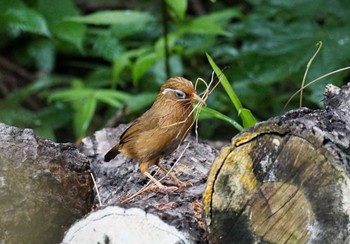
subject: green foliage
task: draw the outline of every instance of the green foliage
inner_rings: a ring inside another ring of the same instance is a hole
[[[14,0],[4,0],[0,2],[0,8],[3,12],[0,16],[1,27],[4,28],[13,35],[17,35],[21,32],[28,32],[42,35],[46,36],[50,36],[50,32],[47,26],[47,23],[44,17],[37,11],[25,5],[23,2]]]
[[[73,23],[65,21],[66,18],[79,15],[78,9],[76,8],[71,0],[50,1],[48,0],[37,0],[37,8],[44,16],[48,24],[50,30],[54,35],[54,37],[58,39],[66,42],[73,45],[78,49],[82,50],[83,46],[83,39],[85,35],[86,28],[83,24],[77,23]]]
[[[153,16],[147,13],[143,12],[126,10],[124,11],[119,11],[115,10],[117,11],[102,11],[83,16],[77,16],[66,18],[67,21],[71,21],[79,23],[98,25],[102,25],[123,24],[135,24],[135,25],[141,22],[146,22],[154,21],[154,20]]]
[[[231,34],[225,30],[225,27],[232,18],[240,18],[241,14],[239,10],[230,8],[232,9],[219,11],[192,19],[189,19],[180,23],[179,22],[178,31],[181,34],[191,33],[191,34],[214,35],[223,35],[230,36]]]
[[[197,76],[208,80],[214,68],[217,74],[222,72],[217,67],[223,67],[222,85],[213,92],[207,101],[209,108],[204,108],[202,118],[218,118],[230,123],[238,130],[243,129],[235,120],[241,118],[244,128],[255,124],[255,119],[250,110],[262,121],[281,112],[285,102],[300,86],[307,63],[315,51],[314,45],[322,40],[323,47],[310,68],[306,83],[328,72],[349,65],[350,49],[349,10],[350,2],[345,0],[318,1],[253,0],[232,4],[222,1],[197,1],[195,5],[187,0],[161,0],[156,3],[149,0],[137,2],[124,1],[121,9],[103,9],[91,11],[84,1],[62,0],[58,1],[44,0],[1,0],[0,5],[0,50],[4,58],[19,67],[9,71],[25,69],[33,76],[23,78],[21,71],[4,84],[6,89],[1,88],[0,121],[18,126],[35,128],[36,132],[53,140],[57,135],[62,141],[61,131],[66,131],[78,138],[104,126],[117,110],[122,108],[127,117],[121,120],[129,121],[150,106],[161,84],[170,76],[179,75],[196,81]],[[317,107],[321,103],[324,83],[342,84],[349,73],[341,72],[308,87],[304,93],[305,105]],[[215,121],[206,131],[209,136],[226,125]],[[99,6],[100,0],[91,0],[93,6]],[[210,53],[212,58],[208,64],[205,53]],[[292,106],[296,107],[298,103],[296,98]],[[63,139],[74,140],[69,135]],[[168,29],[166,38],[163,30]],[[164,22],[163,15],[169,16]]]
[[[251,107],[257,107],[262,103],[268,103],[267,98],[276,96],[276,90],[269,88],[278,84],[279,89],[285,92],[285,97],[291,93],[290,88],[296,89],[300,86],[307,63],[315,51],[314,46],[321,40],[324,45],[314,62],[306,79],[310,81],[326,73],[349,64],[349,56],[350,32],[347,27],[350,16],[345,14],[349,5],[348,1],[339,0],[330,2],[322,0],[312,2],[299,0],[286,2],[282,0],[261,1],[255,0],[250,2],[254,10],[239,23],[231,28],[236,40],[242,41],[237,66],[233,66],[228,75],[236,77],[236,87],[243,85],[246,89],[243,101]],[[342,72],[310,87],[306,97],[306,102],[320,104],[324,85],[330,83],[340,85],[347,72]],[[286,99],[274,101],[278,104],[265,104],[272,108],[272,114],[280,111]],[[260,115],[266,117],[271,116],[271,112],[266,111],[268,116]],[[258,92],[253,90],[263,91]]]
[[[32,111],[21,106],[29,96],[31,97],[36,94],[41,97],[47,97],[49,88],[58,85],[64,85],[65,81],[61,79],[61,77],[52,76],[40,79],[25,87],[12,92],[0,103],[0,114],[1,122],[20,127],[27,127],[32,128],[40,135],[46,138],[54,140],[55,136],[54,131],[67,125],[72,117],[72,112],[70,108],[61,102],[55,103],[50,106],[45,107],[39,111]]]
[[[123,102],[127,101],[130,97],[129,95],[123,92],[106,89],[96,89],[84,87],[83,82],[78,80],[74,80],[72,84],[72,88],[70,89],[59,90],[52,93],[48,96],[49,101],[56,101],[54,100],[70,102],[75,112],[74,115],[74,129],[77,138],[81,138],[86,135],[89,125],[92,119],[96,109],[98,102],[102,102],[107,104],[112,107],[119,108],[122,106]]]

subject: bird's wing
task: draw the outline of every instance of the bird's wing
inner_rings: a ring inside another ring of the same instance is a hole
[[[148,110],[140,117],[132,122],[132,124],[121,134],[120,139],[120,145],[124,144],[134,139],[141,133],[145,131],[150,131],[157,128],[158,127],[160,117],[159,114],[152,112],[152,114],[151,115],[150,110]]]

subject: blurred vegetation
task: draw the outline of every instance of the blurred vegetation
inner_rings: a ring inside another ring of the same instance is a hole
[[[256,118],[263,120],[281,113],[285,102],[300,86],[307,63],[315,51],[317,42],[322,41],[324,46],[313,63],[306,80],[310,81],[326,73],[349,65],[350,57],[349,0],[288,1],[282,0],[265,0],[233,1],[145,0],[136,1],[78,0],[0,0],[0,121],[15,126],[32,128],[39,134],[47,138],[60,141],[75,140],[105,126],[112,126],[119,122],[128,122],[147,109],[153,101],[160,86],[169,76],[179,75],[195,81],[199,77],[210,81],[212,69],[204,53],[209,53],[215,62],[224,72],[244,106],[250,109]],[[320,105],[325,83],[344,84],[349,73],[342,72],[323,80],[308,88],[304,94],[304,105],[315,108]],[[230,118],[239,120],[238,115],[223,87],[219,86],[207,101],[210,107]],[[229,138],[237,131],[227,123],[205,119],[200,122],[200,135],[209,138]],[[296,98],[289,108],[299,106]]]

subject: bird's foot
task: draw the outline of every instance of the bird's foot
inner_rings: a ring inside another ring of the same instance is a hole
[[[186,181],[184,182],[177,179],[178,180],[176,180],[172,179],[174,180],[163,181],[165,184],[173,186],[176,186],[181,189],[182,188],[184,188],[192,186],[192,185],[191,181]]]
[[[179,180],[177,183],[177,185],[179,188],[183,188],[192,186],[191,180],[190,182],[189,180],[184,182]]]
[[[175,186],[167,186],[161,185],[163,186],[153,185],[155,186],[151,186],[150,189],[152,191],[166,193],[172,193],[178,190],[179,188]]]

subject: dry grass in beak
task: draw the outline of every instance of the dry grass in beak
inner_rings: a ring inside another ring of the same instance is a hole
[[[192,100],[194,101],[192,102],[196,102],[201,104],[205,106],[206,106],[206,102],[199,96],[197,94],[193,94]]]
[[[197,142],[198,140],[198,123],[199,115],[204,104],[206,107],[206,101],[211,93],[212,93],[221,81],[221,79],[219,79],[217,83],[213,85],[214,81],[214,77],[215,73],[213,71],[212,73],[211,80],[208,84],[204,79],[200,78],[197,79],[195,85],[195,89],[197,92],[197,86],[199,81],[201,81],[205,86],[206,87],[204,91],[199,95],[195,94],[199,99],[198,103],[196,104],[191,112],[191,117],[194,112],[195,112],[194,118],[195,128],[195,132]]]

